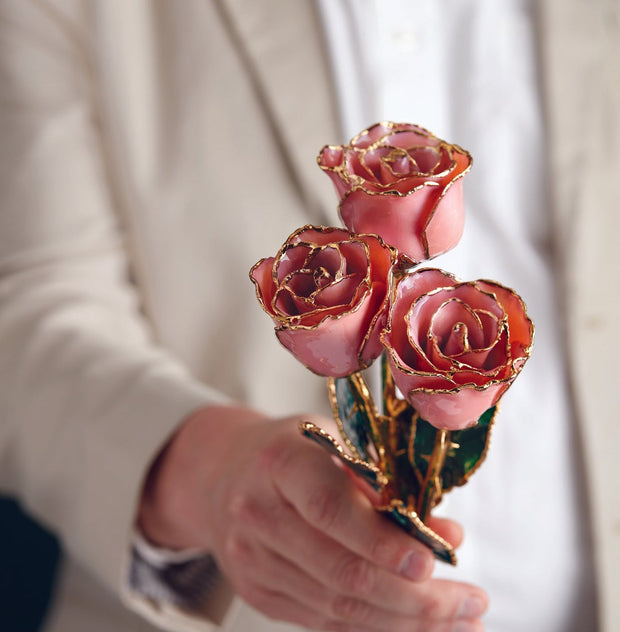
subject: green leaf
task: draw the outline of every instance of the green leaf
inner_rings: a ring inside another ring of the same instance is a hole
[[[456,565],[456,557],[452,546],[422,522],[415,512],[407,509],[401,501],[394,500],[387,506],[376,508],[378,512],[382,513],[388,517],[402,529],[424,544],[433,551],[435,557],[452,565]]]
[[[334,416],[347,446],[355,456],[369,462],[375,461],[369,448],[372,444],[372,416],[376,416],[372,400],[360,375],[354,375],[341,378],[328,378],[328,388]]]
[[[485,459],[489,445],[490,434],[497,412],[497,406],[493,406],[483,413],[475,426],[459,431],[451,431],[450,438],[452,445],[448,450],[441,474],[443,491],[448,491],[454,487],[464,485]]]
[[[387,480],[378,467],[371,463],[367,463],[359,459],[351,457],[343,452],[342,448],[333,437],[314,424],[307,422],[303,422],[300,426],[300,430],[303,435],[312,440],[319,445],[331,455],[336,457],[348,468],[355,474],[364,480],[376,490],[381,492],[387,482]]]

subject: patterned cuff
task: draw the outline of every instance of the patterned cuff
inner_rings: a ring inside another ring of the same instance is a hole
[[[133,540],[132,552],[129,575],[129,585],[131,590],[152,601],[166,603],[187,611],[201,611],[223,578],[212,556],[196,550],[174,551],[157,547],[146,541],[141,535],[136,533]]]

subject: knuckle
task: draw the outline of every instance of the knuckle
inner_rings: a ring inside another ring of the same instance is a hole
[[[346,558],[339,566],[334,574],[336,583],[338,587],[343,593],[348,594],[368,595],[372,592],[375,582],[375,572],[372,566],[368,562],[361,558],[352,556]]]
[[[256,462],[260,471],[267,472],[274,478],[280,478],[289,474],[291,470],[298,464],[299,458],[299,446],[297,442],[291,443],[290,437],[280,436],[274,438],[257,451]]]
[[[330,487],[322,486],[309,495],[307,502],[307,517],[310,522],[319,528],[325,531],[329,531],[337,522],[341,512],[342,500],[341,495],[339,491]]]
[[[252,554],[250,548],[244,539],[236,532],[234,531],[229,533],[224,541],[224,551],[227,558],[231,563],[236,565],[243,564],[249,564],[252,560]]]
[[[252,500],[250,495],[245,492],[238,492],[230,496],[228,501],[227,508],[230,516],[234,519],[243,520],[251,511],[251,506]]]
[[[355,598],[343,595],[335,597],[332,606],[333,613],[338,619],[342,619],[346,621],[359,622],[366,620],[370,614],[370,607],[366,603]]]
[[[420,604],[420,618],[428,620],[433,620],[440,619],[442,616],[443,609],[441,600],[434,596],[427,595],[422,600]]]
[[[261,471],[271,472],[269,473],[279,474],[283,468],[286,469],[287,465],[290,461],[290,456],[289,451],[284,448],[280,442],[272,442],[259,449],[256,455],[256,462]]]
[[[375,535],[371,541],[368,550],[369,557],[382,567],[396,567],[399,557],[399,553],[389,539],[379,535]]]
[[[228,507],[232,520],[238,524],[253,528],[262,531],[269,530],[271,526],[269,518],[269,513],[263,509],[255,497],[248,492],[239,492],[231,497]]]

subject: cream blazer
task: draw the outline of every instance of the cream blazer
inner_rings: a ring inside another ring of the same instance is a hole
[[[4,0],[0,5],[0,484],[5,492],[19,496],[34,514],[61,534],[69,556],[49,630],[150,630],[151,625],[120,607],[116,595],[124,580],[129,535],[143,474],[159,448],[186,414],[207,402],[237,400],[276,415],[325,407],[324,386],[276,344],[270,322],[259,310],[247,272],[259,258],[276,251],[286,235],[305,223],[338,223],[332,186],[313,162],[323,143],[344,141],[337,128],[332,89],[314,4],[309,0]],[[599,586],[601,631],[620,630],[620,479],[615,468],[620,442],[618,419],[619,298],[620,164],[620,19],[617,0],[540,0],[544,92],[547,106],[556,244],[568,325],[566,335],[588,479]],[[235,601],[231,608],[224,589],[219,612],[205,613],[229,631],[294,630],[270,623]],[[126,600],[152,620],[171,629],[210,630],[214,624],[144,603],[125,593]]]

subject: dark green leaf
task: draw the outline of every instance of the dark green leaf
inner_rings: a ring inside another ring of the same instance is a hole
[[[328,385],[334,416],[346,442],[353,454],[367,461],[373,460],[369,450],[371,443],[371,418],[373,405],[368,394],[359,390],[361,377],[356,380],[352,375],[344,378],[337,378],[328,380]]]
[[[483,413],[475,426],[459,431],[453,431],[450,436],[453,446],[449,448],[442,471],[442,487],[444,491],[448,491],[454,487],[464,485],[472,474],[476,471],[483,461],[487,453],[491,431],[497,410],[497,406],[493,406]]]

